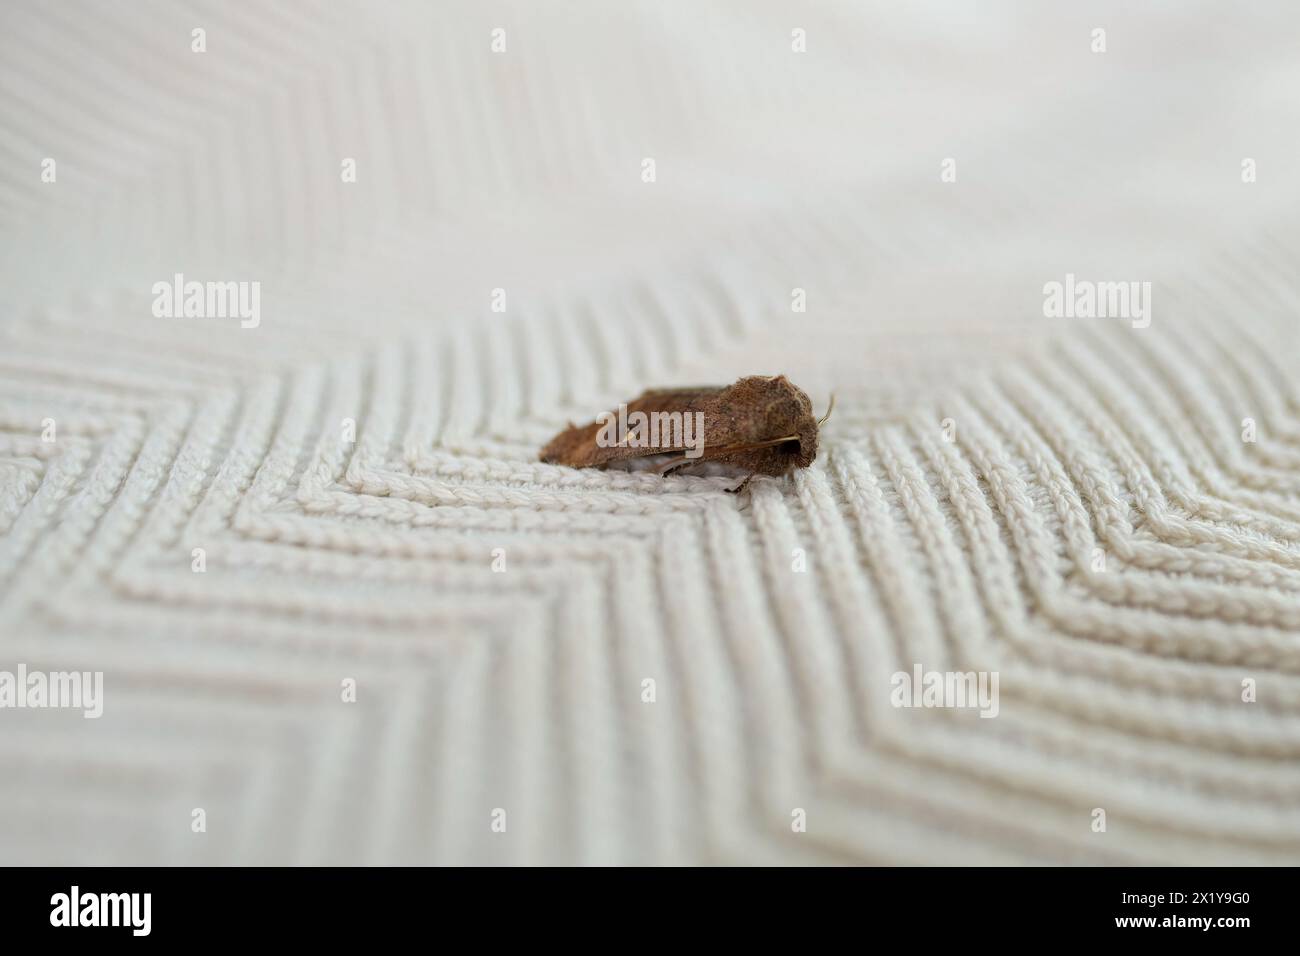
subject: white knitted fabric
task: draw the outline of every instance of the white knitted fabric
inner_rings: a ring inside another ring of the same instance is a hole
[[[1049,8],[1037,4],[550,3],[8,4],[0,49],[0,669],[103,671],[104,711],[0,709],[0,863],[1294,863],[1300,860],[1300,396],[1295,5]],[[553,432],[652,387],[781,372],[834,410],[813,468],[729,495],[729,479],[569,470],[535,460]],[[1151,282],[1151,321],[1045,317],[1043,285],[1066,278]],[[999,713],[891,707],[891,674],[924,670],[999,673]],[[154,283],[185,279],[261,283],[260,321],[154,316]]]

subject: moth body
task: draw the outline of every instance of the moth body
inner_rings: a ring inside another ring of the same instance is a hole
[[[671,455],[660,471],[665,475],[703,461],[718,462],[748,473],[779,477],[811,464],[817,455],[819,426],[808,395],[782,375],[741,377],[734,385],[650,390],[613,412],[605,412],[592,424],[570,427],[556,435],[541,452],[541,461],[575,467],[604,467],[631,459],[660,455]]]

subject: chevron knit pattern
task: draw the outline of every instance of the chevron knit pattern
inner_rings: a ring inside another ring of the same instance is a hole
[[[1294,863],[1300,860],[1300,185],[1293,10],[1106,7],[1085,17],[1030,5],[848,4],[520,2],[193,4],[12,4],[0,46],[0,671],[103,671],[103,710],[0,708],[0,863]],[[729,478],[575,470],[538,463],[537,450],[555,431],[652,387],[781,373],[835,409],[813,468],[728,495]],[[1151,282],[1150,322],[1044,316],[1045,283],[1079,279]],[[153,314],[154,283],[185,279],[261,283],[260,322]],[[923,670],[998,674],[998,711],[893,706],[893,674]],[[1099,23],[1110,49],[1089,49]]]

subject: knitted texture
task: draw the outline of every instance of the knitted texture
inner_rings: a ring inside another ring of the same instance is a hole
[[[1293,9],[1101,9],[1088,17],[1029,6],[841,5],[620,3],[617,17],[595,0],[554,10],[532,2],[238,5],[65,3],[7,9],[0,58],[0,671],[103,671],[103,710],[0,709],[0,863],[1297,863],[1300,859],[1300,340],[1296,210]],[[568,469],[536,460],[551,435],[651,388],[782,373],[834,412],[812,467],[729,494],[735,478]],[[1148,320],[1045,315],[1047,283],[1149,281]],[[997,673],[998,711],[894,706],[894,674]],[[260,282],[260,320],[157,314],[155,283]]]

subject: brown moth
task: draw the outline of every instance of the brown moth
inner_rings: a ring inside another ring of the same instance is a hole
[[[601,467],[629,459],[677,453],[657,469],[662,476],[703,461],[718,462],[755,474],[781,477],[796,468],[809,467],[817,453],[819,428],[830,415],[815,420],[810,398],[783,375],[743,377],[732,385],[649,390],[616,412],[607,412],[590,425],[569,427],[554,437],[540,453],[541,461],[575,467]]]

